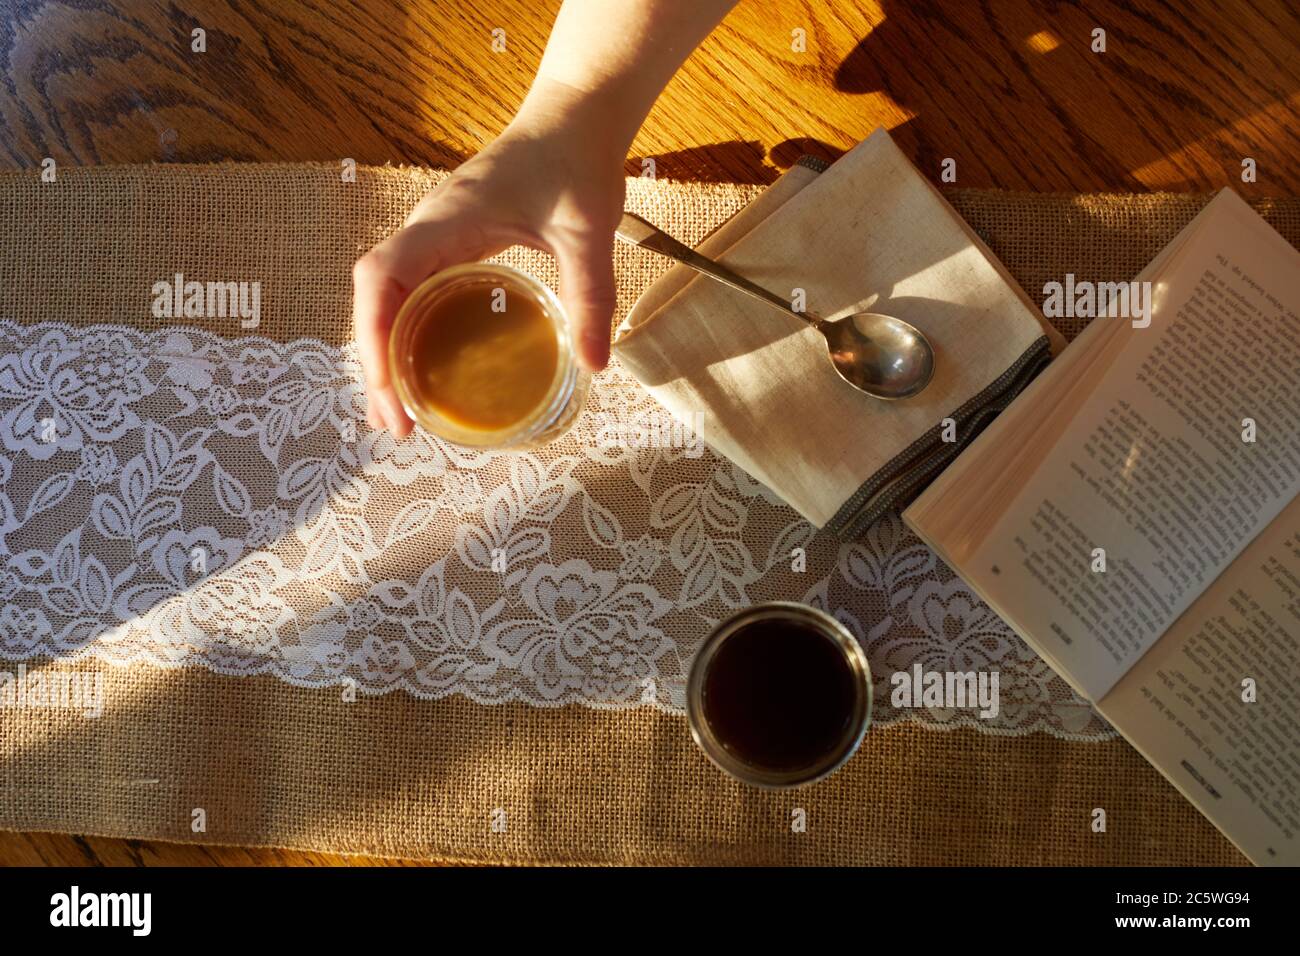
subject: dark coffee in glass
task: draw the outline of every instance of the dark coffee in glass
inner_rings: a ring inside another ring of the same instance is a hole
[[[871,690],[866,659],[855,639],[831,617],[804,605],[775,603],[753,607],[720,625],[704,643],[692,666],[688,692],[688,707],[693,735],[706,754],[726,771],[747,782],[766,787],[798,786],[831,773],[853,753],[862,737],[869,719]]]

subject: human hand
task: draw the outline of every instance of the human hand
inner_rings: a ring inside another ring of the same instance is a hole
[[[518,243],[554,254],[559,268],[559,296],[572,323],[578,361],[593,372],[608,361],[610,322],[616,301],[612,259],[613,233],[622,211],[624,195],[623,161],[627,145],[606,131],[612,128],[596,107],[558,85],[534,95],[498,139],[458,169],[419,202],[401,229],[362,256],[354,265],[354,324],[368,397],[368,421],[373,428],[386,427],[401,439],[414,427],[391,383],[387,346],[393,321],[404,299],[428,276],[451,265],[484,259]]]

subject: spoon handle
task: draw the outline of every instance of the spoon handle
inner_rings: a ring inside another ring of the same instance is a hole
[[[680,263],[777,308],[806,322],[816,328],[821,320],[812,314],[795,311],[787,300],[735,273],[726,267],[702,255],[636,215],[625,212],[615,232],[616,237],[625,242],[645,248],[673,259]]]

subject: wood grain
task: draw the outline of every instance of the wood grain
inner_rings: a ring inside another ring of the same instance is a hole
[[[1207,190],[1231,183],[1248,193],[1280,195],[1299,191],[1300,13],[1288,0],[1082,2],[887,2],[862,4],[744,0],[671,82],[635,144],[629,170],[654,155],[664,176],[765,183],[806,150],[832,157],[883,124],[932,177],[945,157],[957,160],[958,185],[1040,190]],[[331,160],[454,165],[495,137],[522,99],[558,6],[557,0],[407,3],[402,0],[310,0],[257,4],[244,0],[90,3],[80,0],[16,0],[7,4],[0,30],[5,85],[0,91],[0,162],[31,167],[46,156],[71,163],[240,160]],[[1259,183],[1240,183],[1241,160],[1248,155],[1258,163]],[[190,52],[190,30],[206,29],[207,53]],[[1093,28],[1106,30],[1106,53],[1091,52]],[[506,51],[492,52],[492,30],[506,30]],[[791,50],[795,30],[806,34],[806,52]]]
[[[1300,12],[1288,1],[1136,0],[839,3],[744,0],[667,88],[634,145],[627,170],[654,156],[660,176],[708,181],[769,182],[805,151],[832,158],[882,124],[934,179],[944,158],[955,158],[959,185],[1036,190],[1210,190],[1230,183],[1248,196],[1300,193]],[[495,137],[522,99],[540,56],[559,0],[480,0],[469,2],[382,0],[193,0],[94,2],[87,0],[8,0],[0,14],[0,165],[33,168],[48,156],[63,164],[354,159],[367,164],[455,165]],[[133,865],[269,864],[344,865],[387,861],[275,850],[210,847],[44,834],[0,834],[0,864]],[[1258,183],[1240,182],[1242,158],[1256,159]],[[207,52],[191,52],[191,30],[206,30]],[[1106,53],[1091,51],[1093,29],[1106,30]],[[506,30],[506,51],[491,50],[494,28]],[[791,49],[795,30],[805,31],[806,51]]]

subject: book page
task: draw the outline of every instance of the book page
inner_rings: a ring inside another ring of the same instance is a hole
[[[1098,704],[1099,711],[1256,863],[1300,865],[1300,502],[1298,498],[1266,529]]]
[[[1099,700],[1300,489],[1300,255],[1230,191],[1223,191],[1177,261],[1155,283],[1153,319],[1149,328],[1137,329],[1053,449],[961,571],[1002,616],[1091,700]],[[1250,419],[1254,441],[1246,441],[1245,419]]]
[[[1034,473],[1125,346],[1130,335],[1142,333],[1128,322],[1094,321],[1037,377],[905,511],[902,519],[951,565],[962,567],[1011,504],[1019,484],[1014,478]],[[1134,280],[1155,281],[1172,266],[1203,219],[1214,212],[1215,202],[1208,203],[1148,264]],[[987,481],[981,476],[995,474],[1012,481]]]

